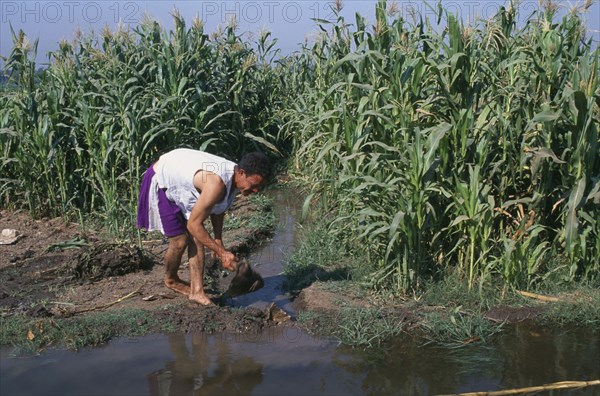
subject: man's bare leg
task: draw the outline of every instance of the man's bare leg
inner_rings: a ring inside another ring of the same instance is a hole
[[[188,238],[187,233],[169,238],[169,245],[165,257],[165,275],[164,284],[170,289],[182,294],[190,296],[190,286],[179,278],[178,274],[178,270],[180,266],[182,257],[188,244]],[[193,242],[189,241],[190,246]]]
[[[205,293],[203,281],[205,261],[204,256],[204,246],[195,240],[188,245],[188,252],[190,272],[190,290],[189,299],[203,305],[214,305],[214,304]]]

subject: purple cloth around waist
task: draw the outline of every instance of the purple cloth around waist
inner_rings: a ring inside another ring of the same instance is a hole
[[[172,237],[186,233],[186,221],[179,207],[173,202],[168,199],[165,193],[166,189],[158,189],[158,208],[164,235],[168,237]],[[152,182],[155,172],[152,165],[148,168],[143,177],[139,193],[137,217],[137,227],[143,229],[149,229],[149,195]]]

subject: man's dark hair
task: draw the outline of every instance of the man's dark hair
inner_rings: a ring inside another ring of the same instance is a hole
[[[267,181],[271,176],[272,171],[270,161],[267,156],[260,152],[252,152],[244,155],[241,159],[238,164],[237,164],[239,168],[244,170],[248,175],[258,175],[262,176]]]

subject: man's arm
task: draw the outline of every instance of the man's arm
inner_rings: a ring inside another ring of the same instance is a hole
[[[198,171],[194,178],[194,185],[201,193],[198,200],[194,206],[187,224],[187,229],[193,237],[206,247],[217,254],[221,259],[223,267],[231,270],[235,270],[235,262],[237,260],[234,254],[226,250],[221,243],[218,242],[210,236],[204,225],[204,221],[210,216],[213,206],[220,201],[226,192],[226,188],[220,177],[213,173],[204,171]],[[222,223],[220,230],[222,233]]]
[[[212,214],[210,215],[211,223],[213,227],[214,237],[215,241],[220,245],[223,246],[222,235],[223,226],[225,213],[221,213],[223,214]]]

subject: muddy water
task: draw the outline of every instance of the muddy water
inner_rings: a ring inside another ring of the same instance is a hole
[[[323,395],[340,394],[363,395],[425,395],[474,391],[485,391],[530,386],[565,380],[590,380],[600,378],[600,339],[583,332],[551,333],[520,327],[506,334],[496,344],[452,352],[421,347],[414,343],[403,341],[383,350],[368,352],[341,346],[332,341],[320,340],[295,330],[272,329],[260,335],[223,334],[207,336],[203,334],[160,336],[116,340],[101,348],[87,349],[78,352],[52,351],[33,358],[11,358],[5,348],[0,359],[0,394],[57,395],[284,395]],[[577,391],[554,392],[553,395],[599,395],[600,389],[592,387]]]
[[[33,357],[14,357],[8,348],[0,350],[0,395],[251,395],[323,395],[340,394],[363,395],[425,395],[474,391],[486,391],[531,386],[566,380],[592,380],[600,378],[600,334],[572,329],[568,331],[550,331],[538,328],[519,326],[509,330],[490,345],[452,351],[420,346],[420,342],[402,338],[387,348],[367,352],[339,345],[335,340],[318,339],[296,329],[272,328],[258,334],[181,334],[114,340],[104,347],[85,349],[78,352],[55,350]],[[261,308],[273,301],[291,313],[290,299],[279,289],[284,279],[281,273],[281,261],[293,249],[295,234],[296,197],[279,191],[275,196],[277,213],[280,223],[274,239],[251,257],[251,261],[265,278],[265,287],[256,293],[235,298],[232,303],[239,306],[254,305]],[[572,391],[553,392],[553,395],[600,395],[600,387]]]
[[[293,315],[293,310],[288,296],[281,290],[285,278],[282,273],[284,261],[293,250],[297,241],[296,234],[298,211],[302,204],[297,194],[290,190],[280,190],[272,193],[275,213],[278,219],[278,224],[273,237],[269,242],[264,244],[253,254],[249,257],[249,261],[252,265],[261,275],[265,282],[264,287],[256,292],[236,297],[229,302],[234,306],[253,306],[263,309],[273,302],[280,308]]]

